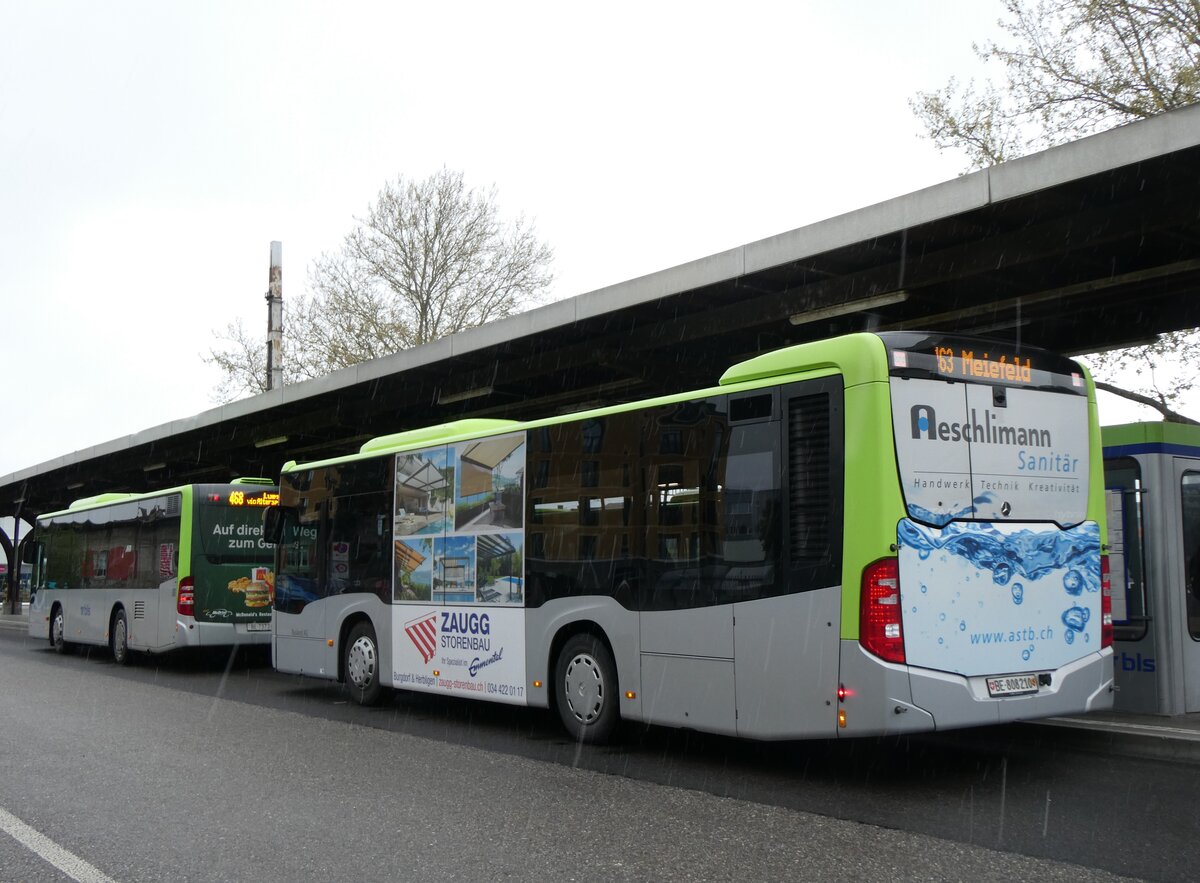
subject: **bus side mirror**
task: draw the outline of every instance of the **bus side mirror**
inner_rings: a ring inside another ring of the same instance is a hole
[[[263,510],[263,539],[267,544],[278,545],[282,542],[284,530],[285,514],[285,508],[277,505],[268,507]]]
[[[40,551],[43,545],[38,542],[27,542],[22,545],[21,559],[21,563],[26,564],[36,564],[40,557]]]

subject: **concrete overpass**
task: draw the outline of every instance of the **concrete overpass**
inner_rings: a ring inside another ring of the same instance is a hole
[[[1156,333],[1200,324],[1200,105],[1133,124],[651,275],[585,294],[443,340],[77,451],[0,477],[0,514],[30,518],[101,490],[147,490],[179,483],[226,480],[234,475],[274,475],[287,459],[310,459],[350,452],[369,437],[466,416],[529,417],[712,385],[727,365],[761,351],[855,330],[916,328],[983,333],[1076,353],[1148,340]]]

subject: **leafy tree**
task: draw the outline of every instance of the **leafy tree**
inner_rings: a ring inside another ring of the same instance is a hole
[[[531,224],[522,215],[506,223],[501,217],[495,190],[468,189],[461,173],[444,169],[421,181],[400,176],[385,185],[335,253],[321,255],[308,269],[307,292],[285,299],[285,382],[299,381],[418,345],[516,313],[541,300],[551,281],[552,250],[538,239]],[[266,338],[248,334],[241,320],[231,323],[204,361],[217,366],[223,375],[213,397],[221,401],[265,391]]]
[[[1166,421],[1195,424],[1200,422],[1179,412],[1185,398],[1196,389],[1198,382],[1196,366],[1191,360],[1200,345],[1200,330],[1163,333],[1153,344],[1095,354],[1084,358],[1096,376],[1096,387],[1156,409]],[[1100,379],[1117,376],[1135,381],[1133,389]]]
[[[1010,45],[988,42],[972,47],[983,62],[999,64],[1004,84],[968,82],[964,87],[953,79],[939,91],[918,93],[909,104],[938,150],[956,150],[966,154],[968,172],[1200,100],[1200,0],[1002,0],[1006,16],[998,22]],[[1159,410],[1166,420],[1194,422],[1176,410],[1197,384],[1197,368],[1190,357],[1200,340],[1199,329],[1162,334],[1154,344],[1090,356],[1088,361],[1099,375],[1126,380],[1125,386],[1099,379],[1099,387]]]
[[[918,93],[909,104],[939,150],[955,149],[966,153],[970,171],[1118,125],[1191,104],[1200,99],[1200,3],[1195,0],[1002,0],[1006,15],[997,24],[1014,44],[1010,46],[989,41],[972,47],[983,61],[1001,65],[1004,85],[949,82],[942,90]]]

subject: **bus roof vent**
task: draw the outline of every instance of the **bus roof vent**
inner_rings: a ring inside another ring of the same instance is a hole
[[[497,433],[519,425],[517,421],[500,419],[482,418],[468,418],[430,427],[411,430],[379,437],[364,443],[360,449],[360,453],[380,452],[388,450],[430,445],[462,437]]]
[[[140,495],[128,492],[109,492],[79,499],[74,501],[69,505],[68,509],[71,510],[87,508],[92,506],[128,500]]]
[[[265,485],[270,486],[275,483],[272,479],[261,477],[237,477],[232,479],[231,483],[237,484]]]

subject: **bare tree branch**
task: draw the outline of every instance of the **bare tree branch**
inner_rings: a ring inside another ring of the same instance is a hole
[[[549,268],[554,255],[523,215],[506,223],[501,217],[495,190],[468,189],[461,173],[443,169],[423,180],[400,178],[387,182],[334,254],[323,254],[308,268],[307,293],[285,301],[285,382],[296,382],[444,337],[519,312],[542,300],[553,278]],[[265,343],[257,345],[237,322],[227,330],[205,360],[220,367],[225,376],[214,395],[221,401],[262,391],[260,363],[265,364]]]

